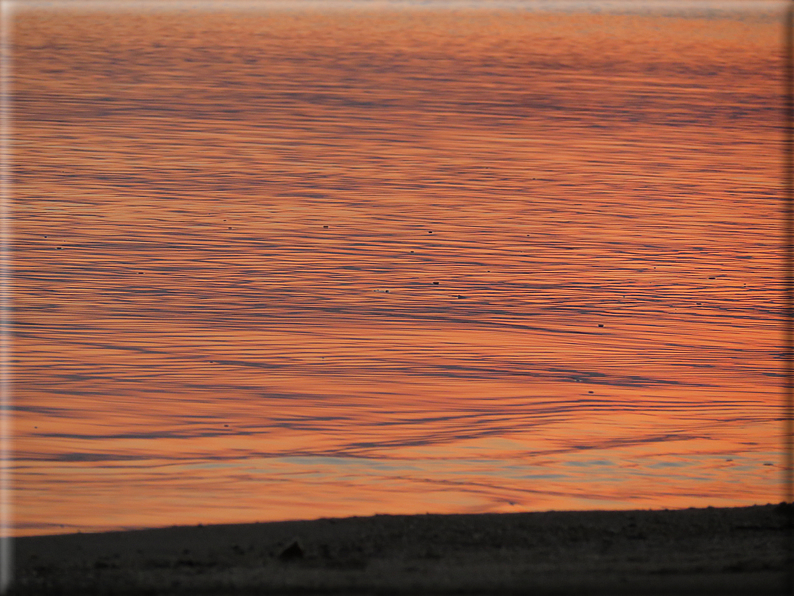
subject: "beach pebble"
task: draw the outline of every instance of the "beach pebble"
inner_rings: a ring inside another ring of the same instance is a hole
[[[304,554],[304,551],[300,544],[298,540],[296,539],[279,554],[278,558],[284,561],[288,561],[303,558]]]

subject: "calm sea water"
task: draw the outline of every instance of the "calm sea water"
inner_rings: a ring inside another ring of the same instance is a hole
[[[781,413],[781,3],[581,4],[242,4],[222,9],[217,4],[18,6],[14,19],[14,129],[13,282],[15,294],[13,418],[14,535],[150,526],[398,513],[647,508],[753,504],[779,500]]]

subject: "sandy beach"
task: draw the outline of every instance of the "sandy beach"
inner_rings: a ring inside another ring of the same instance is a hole
[[[210,525],[89,534],[25,537],[15,540],[16,575],[10,594],[318,594],[322,593],[395,594],[782,594],[786,593],[786,520],[791,508],[782,504],[737,508],[715,508],[656,511],[546,512],[503,514],[395,516],[391,515],[236,525]]]

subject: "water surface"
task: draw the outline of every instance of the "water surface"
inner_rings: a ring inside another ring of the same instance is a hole
[[[781,5],[740,3],[649,11],[570,2],[564,11],[544,4],[362,5],[337,3],[183,8],[18,8],[14,24],[15,193],[13,235],[15,306],[13,534],[389,513],[462,512],[743,505],[779,500],[781,345]]]

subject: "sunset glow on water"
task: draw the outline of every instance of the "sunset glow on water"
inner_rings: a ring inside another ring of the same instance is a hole
[[[271,4],[127,9],[18,7],[14,19],[13,293],[13,535],[188,524],[261,521],[388,513],[450,513],[745,505],[780,501],[782,301],[781,282],[782,3],[724,4],[734,8],[625,10],[627,4],[508,4]]]

